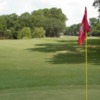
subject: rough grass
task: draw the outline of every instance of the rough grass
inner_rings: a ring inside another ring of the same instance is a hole
[[[77,45],[77,37],[67,37],[63,38],[46,38],[42,39],[22,40],[0,40],[0,100],[66,100],[84,100],[85,98],[85,51],[84,43],[82,47],[81,47]],[[98,100],[100,92],[100,82],[99,78],[100,72],[100,55],[99,57],[100,49],[100,39],[96,38],[89,38],[88,43],[88,75],[89,95],[89,100]]]

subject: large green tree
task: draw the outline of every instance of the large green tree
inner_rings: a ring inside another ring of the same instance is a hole
[[[7,29],[7,25],[6,16],[2,15],[4,16],[0,16],[0,36],[2,37],[4,35],[4,31]]]
[[[89,35],[96,36],[100,36],[100,23],[99,19],[94,18],[90,18],[89,21],[91,29],[90,30]]]
[[[49,9],[44,9],[40,10],[42,9],[32,12],[32,23],[34,23],[34,25],[32,26],[39,27],[43,27],[46,31],[46,36],[49,37],[56,37],[60,36],[60,33],[63,32],[63,31],[65,27],[65,22],[67,19],[65,15],[63,14],[61,9],[53,8]]]
[[[27,12],[26,12],[22,14],[18,17],[18,21],[19,25],[18,24],[19,28],[19,29],[23,27],[30,27],[31,22],[30,17],[31,15]]]
[[[99,20],[95,18],[90,18],[89,21],[91,27],[92,27],[96,26],[99,22]]]
[[[44,14],[44,10],[40,9],[39,10],[32,12],[31,17],[32,27],[33,31],[35,27],[43,27],[46,20],[46,16]]]
[[[46,26],[44,27],[46,31],[46,36],[55,37],[59,37],[60,36],[60,32],[61,34],[65,29],[65,25],[66,27],[65,23],[67,19],[65,15],[63,14],[61,9],[53,8],[52,7],[49,11],[48,17],[46,21]],[[47,25],[48,23],[48,27]]]

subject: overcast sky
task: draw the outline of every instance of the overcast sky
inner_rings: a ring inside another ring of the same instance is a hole
[[[92,4],[94,0],[0,0],[0,15],[6,14],[17,13],[19,15],[25,12],[29,12],[30,13],[35,10],[46,8],[50,8],[54,7],[61,8],[63,12],[66,16],[68,19],[67,23],[66,21],[67,26],[74,24],[80,23],[82,19],[84,13],[84,9],[86,5],[88,13],[88,18],[97,17],[98,15],[97,9],[95,9],[92,5]]]

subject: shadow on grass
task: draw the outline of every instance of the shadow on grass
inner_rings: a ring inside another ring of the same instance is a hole
[[[88,47],[88,58],[89,62],[93,64],[100,65],[100,39],[92,39],[88,41],[89,46]]]
[[[66,64],[64,63],[71,64],[85,63],[85,47],[83,43],[83,46],[79,46],[77,45],[77,41],[75,40],[57,40],[57,43],[50,43],[40,44],[36,44],[36,48],[30,48],[26,50],[35,51],[47,53],[55,53],[52,58],[47,58],[47,62],[54,64]],[[88,41],[88,62],[93,64],[100,65],[100,55],[99,57],[100,50],[100,40],[98,39],[92,39]]]

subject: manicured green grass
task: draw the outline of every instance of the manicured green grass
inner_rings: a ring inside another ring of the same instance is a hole
[[[84,43],[81,47],[77,45],[77,37],[66,37],[62,38],[46,38],[42,39],[22,40],[0,40],[0,100],[85,100],[85,50]],[[99,97],[100,99],[100,76],[99,78],[100,72],[100,55],[99,57],[100,49],[100,39],[98,38],[89,38],[88,43],[88,75],[89,95],[89,100],[98,100]]]

